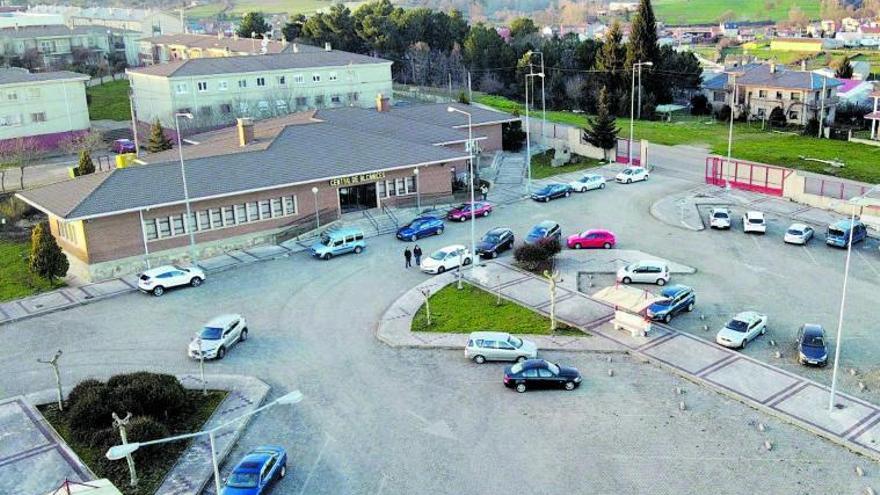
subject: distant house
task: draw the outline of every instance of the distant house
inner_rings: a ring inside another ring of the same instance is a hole
[[[841,103],[860,104],[866,104],[870,103],[870,96],[874,89],[873,82],[853,79],[838,79],[842,84],[836,88],[836,95]]]
[[[46,14],[22,12],[8,12],[4,13],[0,12],[0,28],[15,27],[37,26],[44,25],[64,25],[64,18],[58,14]]]
[[[743,66],[731,68],[704,82],[702,86],[703,92],[717,112],[725,105],[731,105],[732,93],[736,90],[737,98],[734,108],[737,116],[747,109],[750,114],[757,118],[766,118],[777,107],[782,108],[789,124],[804,125],[817,116],[824,105],[824,115],[827,120],[833,120],[837,103],[836,90],[842,83],[836,79],[806,71],[788,70],[783,66],[775,64],[748,64]]]
[[[610,2],[608,5],[608,11],[613,14],[630,12],[634,12],[638,10],[638,2]]]
[[[115,29],[139,32],[142,37],[166,34],[182,33],[184,29],[182,18],[178,15],[155,9],[146,9],[99,7],[91,7],[87,8],[59,5],[37,5],[30,8],[28,12],[59,14],[64,17],[64,22],[73,26],[100,26]]]
[[[825,36],[833,36],[837,31],[837,22],[833,20],[820,20],[820,26],[822,30],[825,34]]]
[[[180,34],[164,35],[141,39],[139,43],[140,47],[139,54],[141,62],[145,65],[197,58],[210,58],[234,56],[269,54],[308,51],[319,51],[323,49],[314,46],[291,43],[284,41],[249,39],[251,38],[239,38],[236,33],[231,37],[227,37],[221,33],[216,35]]]
[[[880,38],[880,26],[863,25],[859,27],[857,32],[861,34],[863,40],[868,39],[876,40]]]
[[[870,74],[870,63],[866,61],[852,61],[851,59],[850,64],[853,68],[853,75],[852,80],[859,81],[863,81],[867,80]],[[823,68],[812,71],[815,73],[829,77],[834,77],[835,70],[831,68]]]
[[[820,38],[775,38],[771,40],[770,47],[771,51],[787,51],[806,52],[817,53],[823,50],[823,40]]]
[[[865,119],[871,121],[871,139],[875,140],[880,139],[877,132],[880,131],[880,91],[874,91],[869,95],[873,100],[873,108],[872,112],[864,116]]]
[[[138,65],[138,47],[137,40],[141,37],[139,32],[89,26],[71,27],[64,25],[51,25],[0,29],[0,55],[10,58],[37,57],[36,61],[42,68],[61,68],[71,63],[78,57],[93,63],[108,59],[111,55],[124,58],[128,65],[133,66]]]
[[[849,32],[853,32],[857,31],[861,24],[860,20],[850,17],[846,17],[841,20],[841,26],[843,31]]]
[[[727,38],[736,38],[739,34],[739,24],[732,22],[722,22],[719,27],[720,29],[720,35]]]

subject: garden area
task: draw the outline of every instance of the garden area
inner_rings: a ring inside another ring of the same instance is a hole
[[[574,154],[572,154],[570,163],[555,167],[551,164],[555,154],[555,149],[550,149],[542,153],[533,155],[531,159],[532,179],[542,179],[556,175],[579,171],[603,165],[602,161],[595,159]]]
[[[89,116],[91,120],[104,120],[125,121],[130,120],[131,116],[129,98],[129,81],[126,79],[121,79],[90,87],[86,90],[88,101]]]
[[[466,334],[476,331],[497,331],[515,334],[552,335],[563,335],[586,336],[583,332],[560,323],[556,332],[550,332],[550,319],[529,309],[502,298],[499,305],[497,296],[472,285],[464,283],[460,291],[454,283],[442,289],[430,297],[431,325],[428,324],[425,304],[413,318],[411,330],[417,332],[459,333]]]
[[[4,222],[0,224],[0,302],[22,298],[64,286],[64,281],[56,278],[50,279],[39,275],[30,270],[31,236],[31,226],[37,219],[37,213],[31,207],[20,201],[11,197],[4,199],[0,195],[0,217]]]
[[[200,430],[226,396],[225,391],[209,391],[207,396],[203,396],[201,390],[186,390],[174,376],[141,372],[113,376],[106,382],[90,379],[81,382],[71,390],[62,412],[55,403],[38,406],[41,413],[91,470],[100,477],[108,478],[128,495],[152,495],[161,483],[169,470],[188,446],[188,442],[174,442],[141,448],[133,454],[139,480],[138,487],[130,487],[127,463],[123,460],[111,461],[104,456],[109,448],[120,443],[119,431],[113,427],[111,416],[114,412],[123,419],[129,411],[133,414],[126,428],[129,442],[151,440]]]

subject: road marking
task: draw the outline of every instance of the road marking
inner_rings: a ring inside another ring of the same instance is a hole
[[[300,491],[300,495],[303,495],[314,472],[317,468],[322,458],[324,452],[331,439],[329,435],[327,435],[327,438],[322,446],[316,459],[306,478]]]
[[[866,263],[877,276],[880,277],[880,272],[867,257],[862,254],[860,250],[855,250],[855,251],[860,258]]]
[[[804,251],[812,261],[814,264],[819,265],[819,264],[813,255],[811,254],[809,249],[804,245],[800,246],[802,247]]]

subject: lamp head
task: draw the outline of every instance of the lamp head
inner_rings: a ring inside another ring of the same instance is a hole
[[[451,113],[456,112],[456,109],[454,107],[450,106],[447,107],[447,112]]]
[[[648,66],[652,66],[654,65],[653,62],[649,61],[645,62],[641,65]]]
[[[316,187],[312,187],[311,191],[315,194],[319,193],[318,192],[318,188]]]
[[[286,405],[290,405],[298,403],[302,401],[304,397],[300,390],[295,390],[279,398],[274,401],[278,404]]]
[[[105,457],[109,460],[118,460],[124,458],[134,452],[140,448],[140,443],[128,443],[124,445],[117,445],[111,448],[106,452]]]
[[[182,117],[191,120],[194,118],[193,114],[188,112],[178,112],[180,113],[175,113],[175,117]]]

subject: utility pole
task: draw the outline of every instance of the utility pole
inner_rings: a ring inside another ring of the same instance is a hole
[[[453,97],[452,88],[452,82],[451,73],[448,73],[448,90],[450,99],[454,98]]]
[[[37,359],[37,362],[43,364],[49,364],[53,370],[57,388],[57,402],[59,411],[63,411],[63,395],[60,374],[58,362],[63,353],[62,350],[58,350],[51,360]]]
[[[119,429],[122,445],[127,445],[127,438],[126,427],[129,423],[132,416],[130,412],[122,419],[114,412],[112,412],[113,424],[114,427]],[[138,485],[138,480],[133,459],[131,454],[127,454],[126,457],[130,473],[130,486],[134,487]]]
[[[825,101],[827,82],[827,78],[823,75],[822,93],[820,97],[821,105],[820,104],[819,120],[818,118],[819,123],[818,138],[822,138],[823,133],[824,121],[824,113]]]
[[[469,70],[467,74],[468,95],[468,100],[471,104],[473,101],[472,93],[471,78],[471,73]]]
[[[638,102],[637,115],[639,120],[641,119],[642,101],[642,94],[641,71],[641,64],[638,67]]]
[[[197,344],[199,352],[200,376],[200,378],[202,385],[203,396],[207,396],[206,383],[204,369],[204,353],[202,345],[202,340],[200,336],[197,339]]]
[[[131,89],[129,89],[129,97],[130,109],[132,128],[135,150],[136,157],[139,157],[139,146],[138,133],[136,113],[135,109],[133,93]]]
[[[731,73],[731,79],[733,86],[732,92],[732,96],[730,108],[730,115],[729,132],[728,141],[727,164],[730,168],[732,153],[733,124],[734,121],[736,100],[737,94],[737,90],[735,82],[736,73]]]

